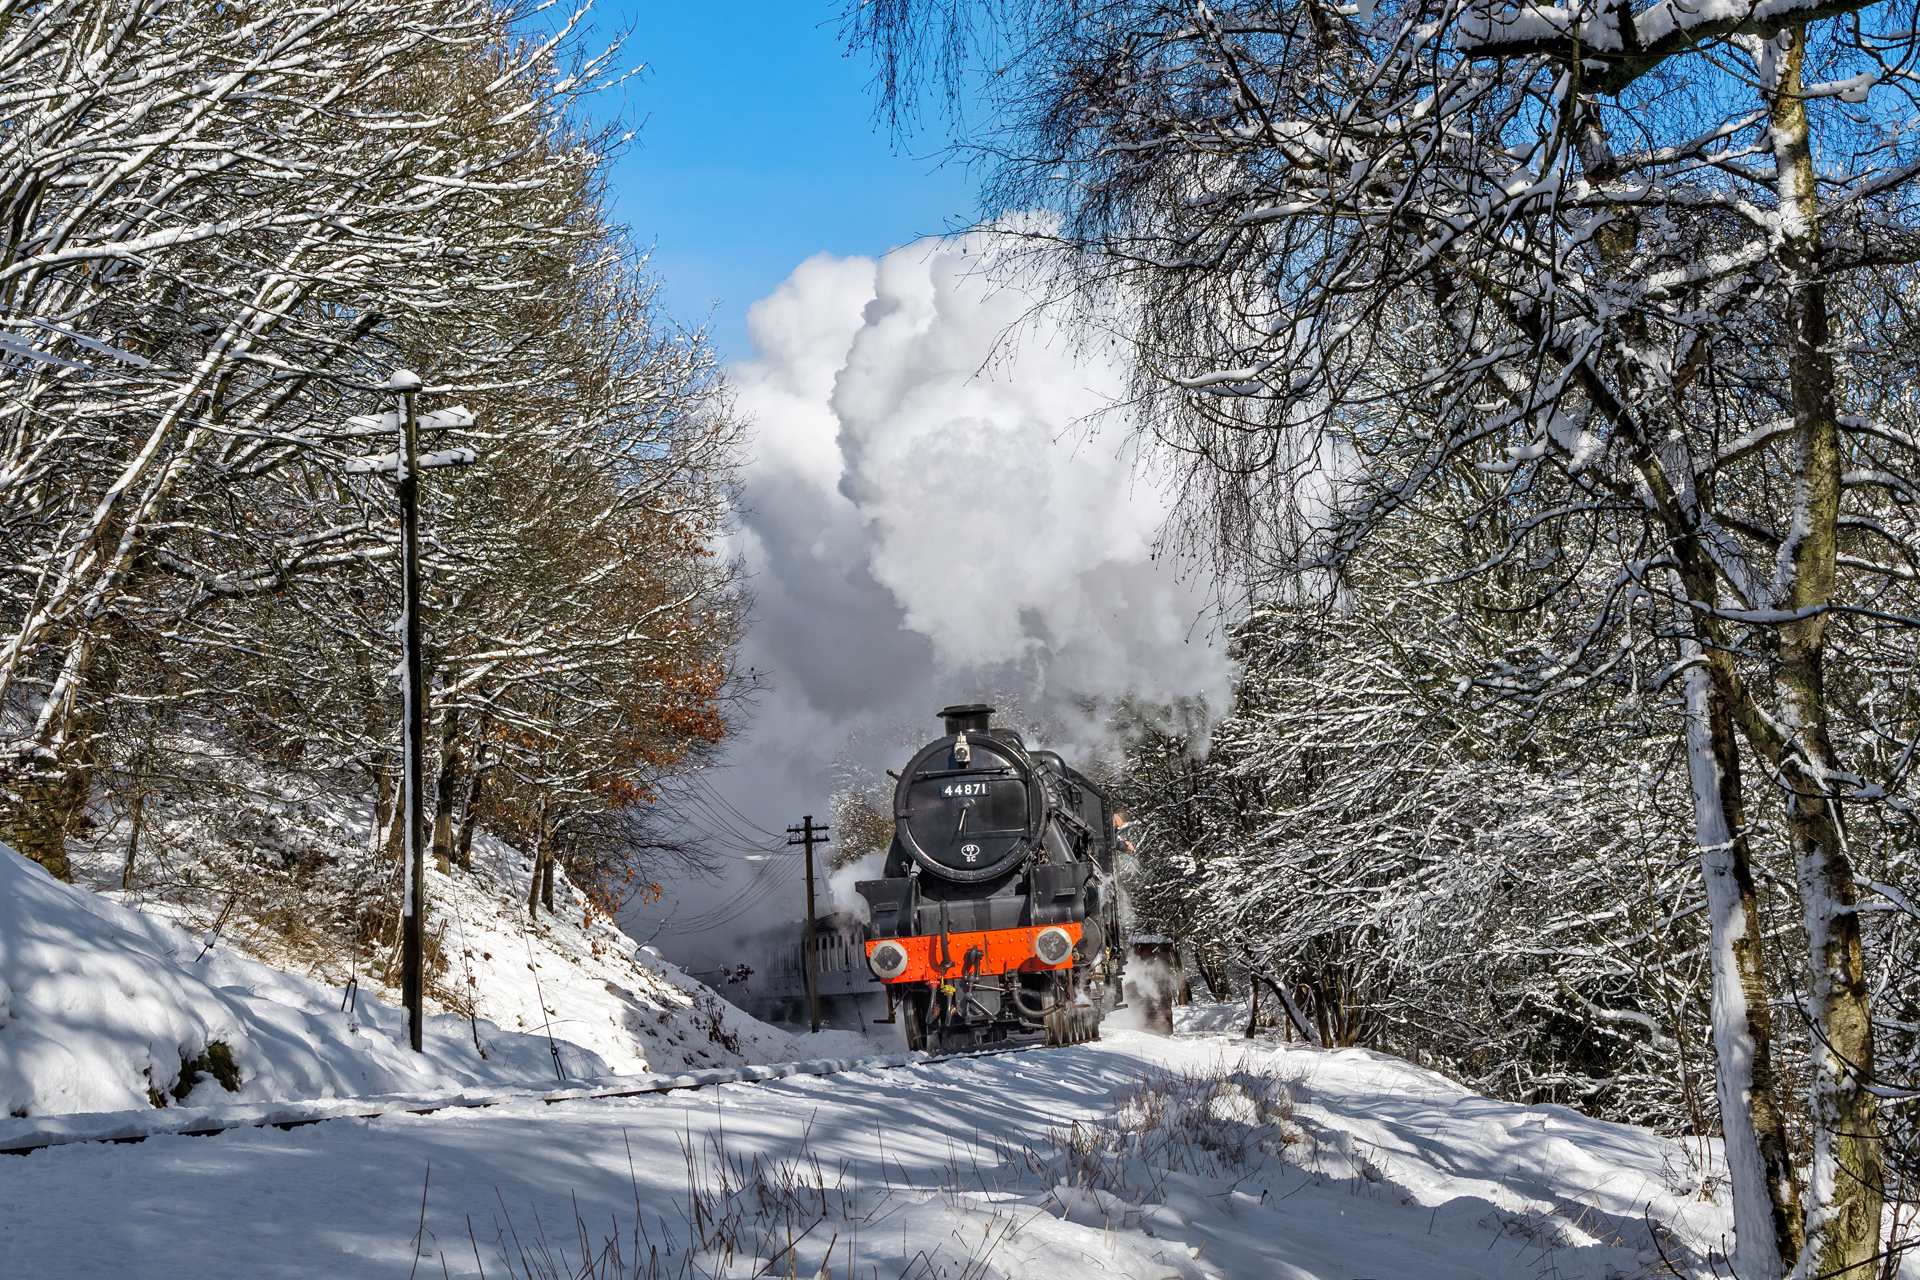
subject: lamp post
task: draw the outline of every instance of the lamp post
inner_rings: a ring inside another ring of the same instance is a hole
[[[425,695],[421,637],[418,537],[418,472],[424,468],[465,465],[475,461],[474,450],[461,448],[420,455],[416,397],[423,387],[419,376],[405,369],[394,371],[384,389],[400,398],[398,413],[348,419],[348,426],[364,434],[399,429],[400,447],[397,453],[350,459],[345,467],[350,473],[393,473],[400,510],[402,575],[404,817],[405,863],[401,938],[402,992],[410,1047],[418,1053],[423,1047],[424,991],[424,749]],[[428,426],[440,429],[472,426],[474,419],[463,407],[428,414]]]

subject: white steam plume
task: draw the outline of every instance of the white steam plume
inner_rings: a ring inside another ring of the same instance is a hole
[[[1223,705],[1230,667],[1203,625],[1205,591],[1154,557],[1155,539],[1169,512],[1168,498],[1140,474],[1124,431],[1097,421],[1123,388],[1116,365],[1088,355],[1027,292],[994,277],[985,239],[972,237],[912,244],[880,259],[812,257],[748,314],[756,357],[731,369],[741,409],[755,420],[756,455],[746,473],[739,549],[753,575],[755,615],[744,658],[773,683],[711,784],[753,822],[775,834],[805,813],[825,816],[831,762],[856,731],[877,742],[899,723],[924,723],[928,739],[939,733],[935,710],[998,689],[1016,689],[1026,709],[1092,733],[1077,713],[1080,702],[1131,693],[1153,701],[1202,694]],[[797,901],[777,901],[695,936],[676,936],[670,915],[659,945],[695,964],[724,962],[734,939],[801,914]],[[681,885],[663,906],[712,920],[714,904],[742,896],[749,870],[743,863],[717,886]],[[852,876],[837,876],[834,897],[850,895]]]

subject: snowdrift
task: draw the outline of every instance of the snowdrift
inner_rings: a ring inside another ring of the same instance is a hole
[[[341,992],[209,946],[180,927],[56,881],[35,864],[0,845],[0,1108],[14,1116],[122,1110],[185,1102],[195,1105],[444,1090],[538,1078],[552,1072],[547,1040],[445,1015],[429,1019],[421,1055],[406,1049],[400,1012],[364,995],[343,1012]],[[570,1046],[582,1075],[609,1073],[608,1065],[580,1046]],[[488,1052],[483,1059],[473,1043],[476,1029]]]
[[[590,908],[584,895],[556,868],[554,911],[530,917],[524,905],[532,871],[524,852],[484,834],[474,843],[472,871],[446,875],[428,868],[429,919],[445,924],[441,942],[450,962],[449,982],[470,989],[478,1016],[511,1031],[557,1038],[570,1077],[593,1074],[584,1064],[577,1069],[565,1045],[581,1046],[588,1056],[620,1074],[688,1070],[828,1058],[848,1058],[905,1047],[903,1040],[878,1046],[858,1034],[844,1031],[792,1034],[755,1019],[651,950],[636,943],[605,916]]]
[[[569,885],[558,885],[560,912],[529,921],[518,901],[525,895],[524,857],[506,845],[495,847],[474,874],[430,875],[429,899],[456,955],[454,977],[475,991],[476,1018],[430,1013],[420,1055],[406,1048],[401,1012],[372,995],[281,972],[159,914],[148,914],[53,879],[36,865],[0,844],[0,1113],[17,1117],[185,1106],[198,1109],[271,1102],[453,1093],[479,1086],[555,1084],[556,1054],[568,1080],[866,1054],[876,1047],[850,1032],[795,1037],[751,1018],[590,912]]]

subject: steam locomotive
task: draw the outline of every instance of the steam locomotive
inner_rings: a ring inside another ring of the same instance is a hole
[[[1114,872],[1115,816],[1106,795],[1052,751],[1027,749],[1020,733],[990,724],[995,708],[971,703],[942,710],[946,735],[921,748],[897,777],[894,804],[895,834],[882,878],[855,885],[871,910],[865,951],[869,969],[886,986],[891,1011],[903,1019],[909,1048],[940,1050],[1042,1034],[1049,1045],[1097,1039],[1099,1023],[1121,992],[1120,901]]]

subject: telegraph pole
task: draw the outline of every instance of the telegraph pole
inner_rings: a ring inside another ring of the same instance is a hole
[[[470,465],[476,459],[473,449],[457,448],[420,456],[416,397],[423,387],[418,374],[399,368],[381,389],[400,397],[398,413],[348,419],[348,435],[378,435],[398,428],[401,447],[393,454],[347,459],[348,473],[392,473],[400,508],[402,577],[404,822],[404,891],[401,930],[401,988],[411,1050],[422,1051],[424,1012],[424,910],[425,906],[424,747],[425,696],[422,653],[418,523],[419,472],[424,468]],[[463,408],[449,408],[428,415],[428,427],[437,431],[473,426],[473,416]]]
[[[828,842],[828,824],[815,825],[810,815],[806,815],[801,825],[790,826],[788,845],[804,845],[807,886],[806,891],[806,910],[807,914],[805,938],[806,971],[811,1012],[811,1030],[817,1033],[820,1029],[819,995],[813,851],[815,845]]]
[[[404,670],[405,890],[402,923],[402,995],[407,1017],[410,1048],[422,1052],[424,1008],[424,721],[424,684],[421,639],[418,540],[418,479],[419,461],[416,395],[422,385],[418,376],[407,370],[396,370],[387,386],[400,396],[402,438],[396,485],[401,514]]]

